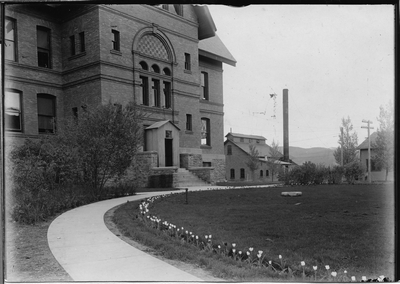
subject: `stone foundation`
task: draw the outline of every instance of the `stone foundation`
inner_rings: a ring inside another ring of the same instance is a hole
[[[202,156],[201,154],[183,153],[184,154],[180,154],[180,167],[183,168],[188,169],[194,167],[202,167],[203,159],[202,161]]]
[[[202,180],[206,182],[211,184],[215,184],[214,177],[214,168],[212,167],[197,167],[193,168],[189,168],[188,170],[192,173],[198,177]]]

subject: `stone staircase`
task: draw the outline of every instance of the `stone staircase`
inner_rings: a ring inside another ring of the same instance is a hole
[[[200,178],[193,174],[189,171],[183,168],[178,168],[178,169],[177,173],[174,173],[174,181],[176,181],[176,183],[175,187],[179,187],[180,188],[184,187],[199,186],[207,186],[211,185],[200,179]]]

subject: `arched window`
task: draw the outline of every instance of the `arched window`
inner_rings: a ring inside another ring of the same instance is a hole
[[[235,179],[235,169],[230,169],[230,179]]]
[[[158,66],[155,64],[153,64],[152,67],[152,71],[156,73],[160,73],[160,69],[159,66]]]
[[[146,62],[142,61],[139,63],[142,69],[144,70],[148,70],[148,66]]]
[[[232,145],[228,145],[227,148],[227,155],[232,155]]]
[[[245,179],[245,170],[246,169],[242,168],[240,170],[240,179]]]
[[[266,170],[266,175],[268,178],[269,174],[269,170]]]
[[[163,71],[164,75],[171,76],[171,72],[169,68],[164,68]]]
[[[263,170],[260,170],[260,177],[263,177]]]

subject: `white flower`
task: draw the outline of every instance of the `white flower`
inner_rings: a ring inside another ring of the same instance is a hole
[[[386,276],[382,275],[378,277],[378,281],[381,282],[383,282],[385,277]]]
[[[334,277],[338,276],[337,275],[337,272],[333,272],[330,274]]]
[[[219,250],[221,247],[219,244],[218,246]]]
[[[303,261],[301,261],[301,266],[305,266],[305,262]]]
[[[330,269],[329,265],[326,265],[325,267],[328,271]]]
[[[232,249],[232,252],[235,253],[236,251],[236,249]]]
[[[347,272],[347,270],[344,270],[345,275]]]
[[[234,243],[232,243],[232,247],[235,247],[237,245]]]
[[[279,255],[279,259],[282,259],[282,255]]]
[[[317,266],[313,266],[313,269],[316,270],[317,270]]]
[[[208,239],[208,237],[209,236],[205,235],[205,239]]]
[[[209,235],[209,238],[212,238],[212,235]]]
[[[198,236],[196,234],[196,240],[198,240]]]
[[[362,280],[364,281],[368,281],[367,280],[366,276],[362,276]]]
[[[269,262],[270,266],[272,263],[272,261],[270,259]]]
[[[188,231],[186,231],[186,234],[188,234]]]
[[[249,257],[250,253],[248,250],[246,253]]]
[[[237,252],[241,255],[242,253],[242,251]]]
[[[351,279],[352,281],[356,281],[356,277],[354,276],[352,276]]]
[[[252,252],[253,250],[252,246],[251,248],[250,246],[249,251]]]
[[[190,232],[190,235],[192,235],[192,232]]]

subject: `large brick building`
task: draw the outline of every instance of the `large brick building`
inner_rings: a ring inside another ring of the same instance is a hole
[[[223,128],[223,63],[235,65],[236,61],[215,33],[216,27],[207,7],[200,5],[109,5],[87,4],[10,4],[5,7],[5,117],[6,143],[17,143],[23,139],[58,133],[60,119],[78,116],[83,109],[110,102],[123,105],[134,100],[140,108],[151,115],[143,122],[144,136],[143,150],[156,155],[153,166],[158,167],[192,168],[207,167],[213,170],[212,181],[223,180],[225,175],[225,164]]]

